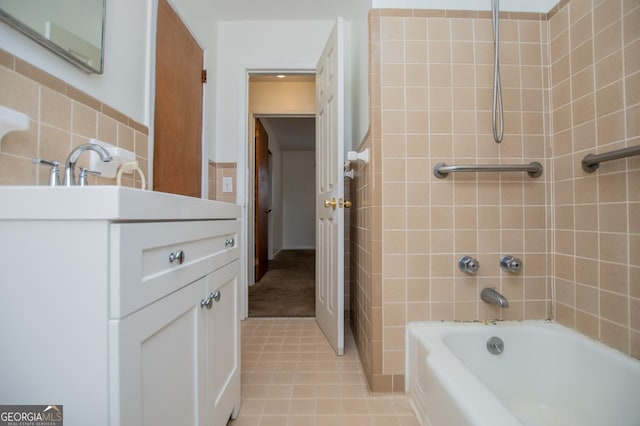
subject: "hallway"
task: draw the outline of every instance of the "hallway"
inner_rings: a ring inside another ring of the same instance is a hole
[[[256,318],[267,317],[315,317],[315,250],[281,250],[269,263],[268,271],[259,282],[249,287],[249,307],[248,316]]]
[[[359,425],[402,426],[417,426],[418,422],[405,396],[401,394],[370,395],[349,326],[345,331],[345,356],[336,357],[314,319],[283,318],[279,319],[247,319],[242,324],[242,407],[237,419],[228,426],[252,426],[265,425],[288,426],[300,425],[309,426],[355,426]]]

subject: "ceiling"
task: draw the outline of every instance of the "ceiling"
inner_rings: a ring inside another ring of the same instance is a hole
[[[278,20],[322,20],[326,19],[333,20],[340,15],[348,20],[357,17],[370,8],[371,0],[267,0],[212,0],[216,21]]]
[[[260,117],[261,121],[263,122],[268,133],[275,136],[279,142],[282,151],[315,151],[315,117]]]

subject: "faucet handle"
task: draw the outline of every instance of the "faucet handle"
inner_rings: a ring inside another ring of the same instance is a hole
[[[60,186],[60,178],[59,169],[60,163],[57,161],[50,161],[44,160],[40,158],[33,158],[32,162],[33,164],[46,165],[51,167],[50,175],[49,180],[49,186]]]
[[[80,178],[79,176],[80,182],[80,186],[88,186],[88,182],[87,177],[88,174],[96,176],[100,176],[102,172],[90,170],[84,167],[81,167],[80,170]]]
[[[522,261],[515,257],[510,255],[506,255],[501,257],[500,261],[500,265],[501,269],[507,272],[517,273],[521,271],[522,267]]]
[[[477,272],[480,266],[479,261],[469,256],[464,256],[459,259],[458,266],[461,271],[466,273],[473,274]]]

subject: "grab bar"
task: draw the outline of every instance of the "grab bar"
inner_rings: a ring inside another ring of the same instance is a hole
[[[582,161],[582,167],[585,172],[590,173],[594,172],[599,168],[600,162],[604,162],[628,157],[638,155],[640,155],[640,145],[636,145],[636,146],[624,148],[600,154],[589,154],[584,157]]]
[[[543,171],[543,166],[538,162],[535,161],[528,164],[507,164],[485,165],[447,165],[444,163],[438,163],[434,166],[433,173],[437,178],[442,179],[446,178],[449,173],[458,172],[527,172],[528,175],[533,178],[537,178],[541,176]]]

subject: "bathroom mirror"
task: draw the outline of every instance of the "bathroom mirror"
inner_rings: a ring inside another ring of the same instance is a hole
[[[105,0],[0,0],[0,19],[60,56],[68,60],[88,73],[96,73],[101,74],[103,70],[103,39],[105,8]]]

